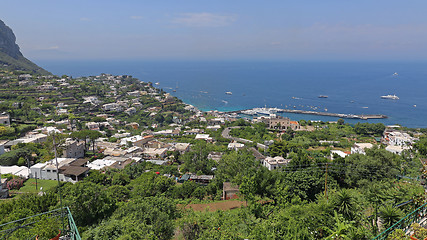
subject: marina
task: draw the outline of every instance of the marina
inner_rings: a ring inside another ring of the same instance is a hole
[[[383,119],[388,118],[388,116],[381,114],[351,114],[337,113],[323,112],[311,111],[301,110],[289,109],[267,108],[252,108],[254,109],[250,109],[228,112],[230,113],[234,113],[248,115],[268,115],[278,113],[288,113],[303,114],[323,116],[336,117],[340,118],[355,119],[367,120],[370,119]]]

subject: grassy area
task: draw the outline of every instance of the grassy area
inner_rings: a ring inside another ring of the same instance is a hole
[[[26,192],[35,193],[39,192],[41,187],[43,187],[43,191],[46,191],[56,186],[57,186],[58,182],[54,180],[42,180],[38,179],[37,182],[37,190],[36,187],[36,180],[34,179],[29,179],[23,184],[25,185],[18,190],[20,192]]]

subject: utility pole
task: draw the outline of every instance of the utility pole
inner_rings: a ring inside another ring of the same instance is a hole
[[[327,187],[327,178],[328,174],[327,176],[328,172],[328,163],[326,163],[325,179],[325,196],[328,202]]]
[[[62,232],[63,231],[65,231],[64,216],[62,198],[61,187],[59,177],[59,166],[57,156],[57,150],[55,140],[55,132],[52,134],[53,138],[53,144],[55,157],[56,165],[57,178],[58,184],[58,188],[60,200],[61,212]]]

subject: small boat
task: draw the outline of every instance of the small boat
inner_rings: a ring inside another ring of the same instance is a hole
[[[414,104],[413,106],[416,107],[418,106]]]
[[[161,83],[157,82],[156,81],[155,85],[159,85]]]
[[[230,95],[232,95],[232,92],[228,91],[230,92],[225,92],[225,94]]]
[[[173,90],[173,92],[176,92],[176,90]]]
[[[319,95],[318,98],[328,98],[328,96],[326,95]]]
[[[391,94],[387,95],[381,96],[382,99],[386,99],[399,100],[399,97],[395,95],[389,95]]]
[[[392,74],[394,75],[392,76],[398,76],[398,73],[396,72]]]
[[[362,107],[362,108],[367,109],[369,107],[364,106],[366,107]]]

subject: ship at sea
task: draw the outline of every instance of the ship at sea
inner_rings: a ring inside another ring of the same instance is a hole
[[[230,95],[232,95],[232,92],[225,92],[225,94]]]
[[[395,95],[389,95],[391,94],[387,95],[381,96],[382,99],[387,99],[398,100],[399,98],[399,97]]]
[[[328,98],[328,96],[326,95],[319,95],[318,98]]]

